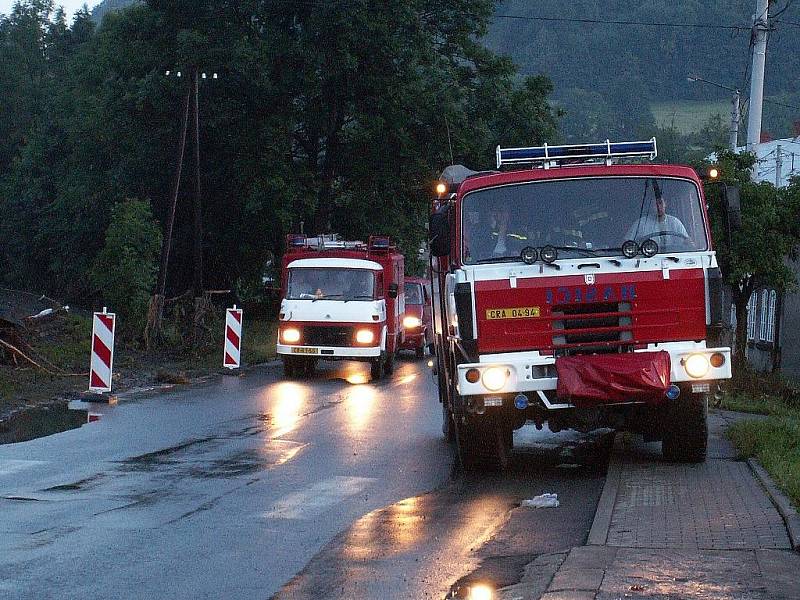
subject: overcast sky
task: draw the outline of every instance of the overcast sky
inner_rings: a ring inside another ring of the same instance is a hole
[[[72,17],[76,11],[80,9],[84,3],[88,5],[90,9],[95,5],[99,4],[100,0],[56,0],[56,6],[63,6],[68,14],[68,22],[71,23]],[[15,3],[15,0],[0,0],[0,13],[8,15],[11,11],[12,7]]]

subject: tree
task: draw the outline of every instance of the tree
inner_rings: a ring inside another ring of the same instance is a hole
[[[99,295],[107,305],[120,313],[123,330],[129,333],[139,332],[143,330],[151,290],[154,285],[161,239],[161,232],[152,215],[149,202],[138,200],[127,200],[113,207],[111,221],[105,236],[105,244],[95,260],[91,270],[91,280],[97,286]]]
[[[722,184],[738,185],[740,189],[742,227],[728,236],[721,196],[721,185],[712,185],[707,189],[718,260],[726,283],[730,286],[736,313],[736,341],[734,353],[734,366],[739,369],[746,368],[745,351],[747,336],[747,307],[751,294],[761,288],[773,288],[780,292],[793,289],[796,285],[796,278],[786,259],[795,257],[800,241],[800,185],[796,178],[788,189],[778,189],[768,182],[754,183],[750,180],[750,169],[756,160],[752,154],[736,154],[727,150],[719,150],[718,155]]]

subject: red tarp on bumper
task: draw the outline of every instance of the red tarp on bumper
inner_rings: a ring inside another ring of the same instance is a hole
[[[558,378],[557,391],[558,398],[580,407],[635,401],[643,401],[655,403],[664,401],[666,391],[670,384],[670,354],[665,351],[656,352],[590,355],[584,355],[558,358],[555,363]]]

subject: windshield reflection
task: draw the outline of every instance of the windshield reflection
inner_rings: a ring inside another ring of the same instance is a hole
[[[462,206],[464,263],[468,264],[518,259],[522,249],[528,246],[539,248],[549,245],[557,247],[561,258],[622,255],[621,248],[624,242],[631,239],[640,244],[652,238],[662,252],[683,252],[707,249],[706,230],[697,187],[692,181],[666,178],[622,177],[609,177],[531,182],[478,190],[465,195]]]

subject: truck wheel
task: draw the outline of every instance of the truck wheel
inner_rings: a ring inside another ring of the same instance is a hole
[[[511,452],[513,445],[513,429],[508,426],[500,419],[493,419],[486,421],[478,421],[468,418],[466,424],[460,424],[458,428],[458,444],[462,465],[466,471],[506,471],[510,464]]]
[[[447,406],[446,402],[442,402],[442,432],[446,441],[451,444],[455,442],[456,436],[454,418],[452,413]]]
[[[372,360],[370,364],[370,372],[372,381],[376,381],[381,379],[383,375],[384,357],[379,357]]]
[[[420,359],[424,357],[424,345],[423,345],[416,348],[415,353],[417,359]]]
[[[316,369],[317,363],[317,359],[305,359],[303,363],[302,370],[304,374],[308,377],[312,377]]]
[[[284,376],[288,378],[294,378],[297,374],[296,364],[293,358],[289,356],[284,356],[282,359]]]
[[[662,454],[665,459],[670,461],[699,463],[705,460],[707,452],[708,427],[707,422],[708,395],[688,395],[680,396],[671,406],[668,414],[667,425],[668,429],[664,432],[662,444]]]
[[[387,356],[384,363],[384,370],[386,374],[392,374],[394,370],[395,353],[391,351]]]

